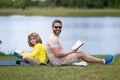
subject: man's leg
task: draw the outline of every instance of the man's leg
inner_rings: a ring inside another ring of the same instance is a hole
[[[85,60],[87,62],[95,63],[108,64],[113,61],[114,57],[115,56],[111,55],[104,59],[97,58],[87,54],[83,52],[78,52],[77,55],[78,53],[78,58],[81,59]]]
[[[27,62],[33,65],[39,65],[40,63],[40,61],[36,59],[29,56],[23,56],[23,61]]]
[[[77,55],[78,53],[78,58],[85,60],[86,62],[95,63],[99,63],[104,64],[104,59],[100,59],[87,54],[83,52],[78,52]]]

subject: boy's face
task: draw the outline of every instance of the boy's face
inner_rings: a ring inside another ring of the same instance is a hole
[[[62,29],[62,25],[59,23],[54,23],[54,26],[52,28],[55,35],[59,36],[60,32],[61,34]]]
[[[35,37],[31,36],[30,39],[31,44],[35,45],[37,41]]]

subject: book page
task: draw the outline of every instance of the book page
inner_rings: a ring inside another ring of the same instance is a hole
[[[22,52],[18,50],[14,50],[16,51],[15,52],[20,53]]]
[[[73,45],[72,50],[75,50],[82,46],[84,43],[85,42],[82,42],[79,40]]]

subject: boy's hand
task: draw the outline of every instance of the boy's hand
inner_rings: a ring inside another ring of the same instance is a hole
[[[17,53],[21,56],[24,52],[24,51],[21,52]]]

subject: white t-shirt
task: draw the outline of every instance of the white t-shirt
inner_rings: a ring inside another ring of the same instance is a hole
[[[79,59],[77,59],[77,55],[76,54],[72,54],[61,58],[55,56],[53,52],[52,54],[51,48],[57,47],[61,50],[63,50],[61,43],[61,41],[59,37],[60,36],[57,36],[52,32],[49,37],[47,41],[46,48],[48,57],[51,63],[55,65],[68,64],[73,63],[71,62],[75,62]]]

